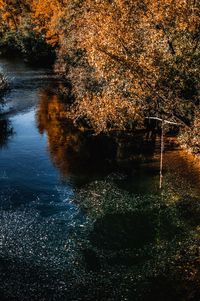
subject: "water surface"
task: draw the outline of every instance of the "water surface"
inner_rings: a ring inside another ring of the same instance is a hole
[[[199,195],[199,167],[184,151],[172,146],[173,140],[166,141],[166,148],[164,166],[164,185],[162,191],[159,190],[159,139],[151,147],[148,141],[136,140],[130,135],[124,139],[124,135],[91,136],[76,129],[66,119],[66,105],[51,89],[62,84],[51,69],[34,68],[26,65],[19,59],[0,59],[0,68],[9,76],[11,83],[11,92],[7,94],[1,107],[0,128],[0,288],[1,300],[187,300],[182,297],[186,292],[193,301],[199,296],[198,281],[198,260],[200,214]]]

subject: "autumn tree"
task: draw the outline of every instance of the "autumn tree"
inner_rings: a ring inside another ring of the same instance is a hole
[[[76,0],[66,3],[64,16],[67,21],[66,30],[61,34],[58,69],[69,77],[73,84],[73,90],[76,97],[76,102],[72,109],[77,121],[82,117],[87,120],[90,125],[100,131],[115,127],[122,128],[127,125],[128,121],[137,120],[145,114],[155,113],[160,115],[164,114],[175,119],[184,124],[189,124],[191,119],[190,113],[198,106],[198,86],[199,22],[199,2],[166,0],[155,2],[146,0],[140,1],[128,1],[123,0],[107,1],[99,0],[95,2],[91,0],[83,1]],[[64,25],[64,21],[60,18],[60,23]]]
[[[35,25],[35,30],[42,33],[45,37],[48,43],[52,45],[58,45],[59,37],[60,33],[61,35],[62,28],[59,28],[58,20],[61,20],[63,15],[64,4],[62,0],[44,0],[46,1],[41,0],[37,0],[33,2],[32,9],[32,16],[33,22]]]
[[[76,125],[86,125],[98,132],[116,129],[141,128],[144,124],[144,117],[152,114],[169,118],[187,127],[198,124],[198,119],[194,113],[199,109],[199,49],[200,29],[199,25],[200,13],[200,2],[195,0],[161,0],[157,1],[145,0],[95,0],[34,0],[0,0],[1,23],[0,27],[2,32],[6,32],[8,28],[18,37],[17,44],[22,52],[27,56],[38,57],[52,51],[44,45],[50,45],[57,49],[57,58],[55,69],[71,82],[73,95],[75,100],[68,111],[68,117],[72,119]]]
[[[9,29],[17,31],[18,30],[23,18],[24,17],[30,12],[31,6],[31,0],[1,0],[0,3],[0,16],[1,28]]]
[[[34,63],[38,61],[43,62],[47,60],[50,61],[54,59],[54,53],[53,48],[48,42],[45,35],[42,30],[42,28],[38,29],[36,19],[37,21],[36,3],[32,0],[0,0],[0,33],[1,37],[0,46],[3,51],[7,50],[12,52],[16,51],[22,54],[25,59]],[[46,11],[41,7],[43,14]],[[49,1],[43,1],[46,3]]]

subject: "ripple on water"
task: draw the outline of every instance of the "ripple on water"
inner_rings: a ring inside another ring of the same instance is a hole
[[[34,203],[25,207],[24,205],[19,208],[1,209],[0,214],[0,279],[1,283],[0,292],[5,300],[49,300],[49,296],[53,300],[63,300],[65,291],[72,281],[72,276],[79,272],[74,263],[78,261],[77,255],[81,234],[83,237],[87,227],[87,221],[83,214],[76,206],[71,203],[68,195],[60,189],[60,195],[65,196],[62,201],[49,204],[45,204],[37,199]],[[50,211],[50,214],[42,214],[43,211]]]

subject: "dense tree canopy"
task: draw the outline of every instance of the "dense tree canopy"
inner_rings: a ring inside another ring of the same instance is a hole
[[[199,71],[200,29],[199,25],[200,17],[200,2],[195,0],[162,0],[158,1],[144,0],[111,0],[84,0],[35,0],[0,0],[1,21],[1,32],[16,31],[22,36],[32,33],[33,36],[44,40],[57,49],[57,59],[55,67],[64,77],[70,80],[75,101],[68,112],[68,116],[78,125],[83,122],[98,132],[137,126],[141,127],[145,116],[154,115],[163,116],[175,120],[186,127],[198,124],[197,115],[199,108]]]
[[[185,123],[189,122],[191,116],[186,116],[198,103],[198,98],[199,36],[199,8],[197,3],[189,1],[161,1],[157,2],[147,1],[91,1],[77,1],[77,5],[73,9],[75,13],[68,17],[69,23],[68,28],[60,42],[61,47],[59,53],[61,70],[67,73],[73,83],[74,91],[77,100],[81,98],[75,109],[78,115],[82,112],[94,126],[107,128],[113,122],[120,126],[127,122],[127,118],[134,119],[140,114],[149,111],[155,114],[163,114],[173,117]],[[96,120],[95,115],[103,120]],[[112,115],[117,116],[115,120]]]

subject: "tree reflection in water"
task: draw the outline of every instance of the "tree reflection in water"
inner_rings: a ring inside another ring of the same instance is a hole
[[[12,134],[13,136],[13,131],[10,121],[7,119],[0,119],[0,148],[5,147],[7,143],[8,139]]]
[[[84,177],[97,178],[116,171],[122,171],[131,172],[132,166],[129,164],[133,161],[136,167],[135,160],[136,156],[138,161],[141,155],[141,149],[143,152],[143,160],[147,154],[151,156],[154,148],[154,142],[151,146],[145,141],[142,136],[133,137],[133,135],[126,135],[126,139],[123,133],[114,133],[94,135],[90,130],[83,130],[83,128],[75,128],[72,123],[67,117],[67,104],[62,101],[54,94],[47,90],[43,90],[40,94],[40,99],[37,114],[37,124],[40,134],[47,133],[49,150],[52,160],[57,168],[59,169],[63,178],[72,175],[78,175]]]

